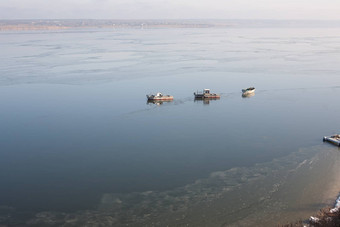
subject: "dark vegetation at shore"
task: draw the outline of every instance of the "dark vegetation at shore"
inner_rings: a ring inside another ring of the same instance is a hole
[[[317,215],[305,222],[301,221],[300,221],[293,223],[280,226],[281,227],[339,227],[340,225],[340,209],[338,209],[334,212],[331,211],[331,208],[324,208],[319,211]]]

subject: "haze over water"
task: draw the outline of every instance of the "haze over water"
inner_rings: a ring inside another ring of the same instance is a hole
[[[12,225],[20,223],[35,225],[51,220],[66,221],[71,218],[65,214],[72,213],[78,224],[90,221],[118,226],[126,224],[137,225],[204,226],[257,225],[282,223],[307,218],[324,206],[331,205],[339,191],[338,167],[340,159],[338,149],[322,142],[322,136],[339,132],[339,106],[336,99],[340,94],[340,34],[337,28],[237,28],[175,29],[123,29],[115,30],[101,29],[23,32],[0,32],[0,123],[2,127],[0,134],[0,223]],[[221,100],[211,100],[208,104],[194,100],[193,92],[206,88],[222,95]],[[174,96],[174,101],[157,105],[146,102],[146,94],[160,92]],[[256,87],[255,95],[247,98],[241,97],[241,88]]]

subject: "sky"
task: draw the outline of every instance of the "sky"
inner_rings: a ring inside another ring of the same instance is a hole
[[[0,19],[279,19],[322,20],[340,20],[340,0],[0,0]]]

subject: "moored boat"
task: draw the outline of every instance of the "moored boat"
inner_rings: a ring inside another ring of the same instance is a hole
[[[154,95],[155,94],[146,95],[148,100],[155,101],[162,101],[173,100],[173,96],[169,95],[163,95],[163,94],[159,92],[157,93]]]
[[[340,135],[338,134],[334,134],[336,135],[329,136],[325,136],[323,137],[323,141],[327,141],[331,143],[340,147]]]
[[[255,92],[255,88],[253,87],[248,87],[250,88],[242,89],[242,91],[243,95],[247,95],[251,94]]]
[[[207,99],[205,98],[212,99],[219,99],[220,97],[220,95],[219,94],[211,93],[210,94],[210,89],[205,89],[201,92],[194,92],[195,99]]]

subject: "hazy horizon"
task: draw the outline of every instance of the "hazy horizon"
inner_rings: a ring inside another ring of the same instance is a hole
[[[117,0],[113,1],[105,0],[76,0],[70,1],[62,0],[58,1],[42,0],[32,0],[28,2],[23,0],[6,0],[0,2],[0,19],[91,19],[138,19],[142,20],[149,19],[239,19],[282,20],[340,20],[340,2],[333,0],[324,1],[318,0],[305,0],[295,1],[289,0],[285,1],[281,0],[262,0],[254,2],[247,0],[231,0],[227,2],[220,0],[212,0],[208,2],[200,0],[195,1],[191,0],[179,1],[181,0]]]
[[[23,20],[21,21],[28,20],[86,20],[111,21],[109,20],[115,21],[113,20],[120,21],[173,21],[278,21],[276,22],[285,21],[292,21],[311,22],[316,21],[325,22],[329,21],[330,22],[339,22],[340,18],[338,19],[284,19],[258,18],[254,19],[250,18],[249,19],[235,18],[224,19],[216,18],[181,18],[177,19],[173,18],[149,18],[151,19],[145,18],[146,19],[140,18],[129,18],[125,19],[115,18],[108,18],[104,19],[98,18],[12,18],[8,19],[4,18],[4,19],[0,18],[0,20],[11,20],[15,21],[16,20],[18,21]]]

